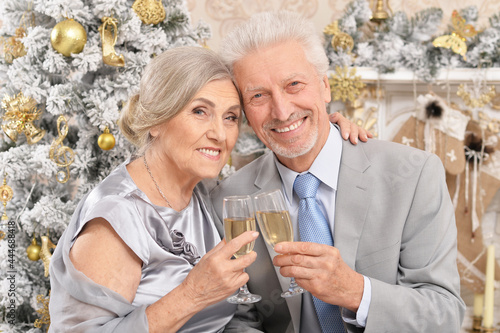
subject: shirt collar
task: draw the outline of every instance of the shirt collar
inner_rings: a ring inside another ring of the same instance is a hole
[[[308,171],[302,173],[310,172],[323,183],[333,189],[337,190],[338,177],[342,150],[342,139],[338,128],[330,123],[330,131],[326,142]],[[293,197],[293,185],[298,173],[288,168],[279,162],[278,158],[274,154],[274,160],[281,177],[286,198],[291,202]]]

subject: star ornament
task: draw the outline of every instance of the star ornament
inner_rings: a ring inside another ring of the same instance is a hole
[[[361,89],[362,89],[366,86],[361,80],[360,76],[356,76],[356,68],[350,68],[346,66],[342,67],[336,66],[335,70],[335,74],[332,74],[329,79],[330,87],[333,101],[342,100],[342,102],[346,102],[348,100],[354,102],[361,93]]]
[[[463,59],[466,60],[466,56],[465,55],[467,51],[466,38],[474,37],[478,33],[475,29],[471,24],[467,24],[464,18],[458,14],[458,13],[455,9],[452,14],[452,22],[453,30],[450,35],[445,35],[438,37],[432,42],[435,47],[441,47],[449,49],[458,54],[462,55]]]

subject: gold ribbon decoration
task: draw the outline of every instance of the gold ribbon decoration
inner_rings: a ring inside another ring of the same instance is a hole
[[[5,39],[2,38],[1,42],[3,45],[3,54],[6,62],[10,64],[12,63],[14,59],[21,57],[27,54],[24,45],[20,40],[26,36],[26,30],[22,27],[18,27],[15,32],[15,35]]]
[[[4,211],[1,220],[4,221],[8,220],[8,217],[6,213],[6,208],[7,202],[9,202],[13,197],[13,191],[11,187],[7,185],[6,179],[7,175],[6,173],[3,180],[3,184],[0,188],[0,201],[2,201],[4,207]],[[2,235],[4,236],[0,238],[1,239],[5,238],[5,234]]]
[[[61,183],[66,183],[69,179],[70,174],[69,170],[69,166],[73,163],[75,154],[73,150],[68,147],[63,145],[62,142],[66,136],[68,132],[67,120],[63,115],[59,115],[57,122],[58,138],[54,139],[53,143],[51,145],[49,152],[50,159],[54,161],[59,167],[64,167],[65,169],[58,172],[56,176],[57,181]]]
[[[166,15],[163,5],[161,0],[136,0],[133,5],[132,8],[136,13],[143,23],[148,24],[157,24],[161,22],[165,19]]]
[[[125,63],[123,54],[117,55],[114,48],[117,40],[118,35],[117,20],[111,17],[103,17],[101,20],[103,23],[98,29],[100,33],[102,42],[102,52],[103,62],[108,65],[118,67],[124,67]]]
[[[23,43],[21,41],[22,38],[26,37],[26,31],[28,27],[35,27],[35,18],[34,13],[30,9],[24,13],[22,17],[20,22],[20,26],[15,30],[15,34],[7,39],[0,37],[0,43],[4,46],[0,50],[3,54],[5,61],[10,64],[12,63],[14,59],[21,57],[27,54],[26,50]],[[31,7],[31,5],[28,6]]]
[[[20,92],[15,96],[5,96],[2,100],[2,108],[6,111],[3,117],[3,121],[2,128],[4,132],[12,141],[17,142],[18,134],[20,133],[24,133],[27,139],[27,144],[32,144],[41,140],[45,134],[45,130],[41,130],[32,123],[41,117],[42,111],[36,108],[37,103],[33,98],[24,96],[22,92]]]

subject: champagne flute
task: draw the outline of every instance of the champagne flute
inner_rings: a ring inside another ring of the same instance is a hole
[[[256,226],[252,203],[250,196],[230,196],[224,198],[223,203],[224,235],[225,233],[226,242],[228,242],[246,231],[256,231]],[[261,300],[261,296],[250,293],[246,284],[239,288],[239,293],[226,299],[229,303],[236,304],[253,303]],[[238,251],[232,255],[237,258],[246,254],[250,253],[253,249],[255,241],[252,241],[238,250]]]
[[[265,241],[274,248],[277,243],[285,241],[290,242],[294,240],[293,230],[289,213],[281,190],[277,189],[272,191],[259,194],[254,197],[254,201],[256,209],[256,215],[259,226]],[[296,284],[295,280],[292,276],[288,290],[281,294],[282,297],[289,297],[299,295],[305,290]]]

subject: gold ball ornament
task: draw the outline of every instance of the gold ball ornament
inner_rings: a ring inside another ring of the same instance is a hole
[[[37,242],[35,238],[33,238],[31,244],[26,250],[28,258],[33,261],[37,261],[40,259],[40,255],[41,247]]]
[[[349,53],[351,52],[354,46],[354,41],[352,37],[348,34],[341,32],[332,37],[331,44],[335,51],[336,50],[340,49]]]
[[[115,144],[115,139],[113,135],[109,132],[109,128],[107,127],[106,127],[103,133],[99,136],[98,140],[98,144],[101,149],[105,150],[109,150],[113,148]]]
[[[72,19],[67,19],[62,21],[55,25],[52,31],[50,36],[52,47],[57,51],[65,56],[69,57],[73,53],[80,53],[83,49],[87,41],[87,36],[86,32],[84,28],[81,24],[77,22]]]

